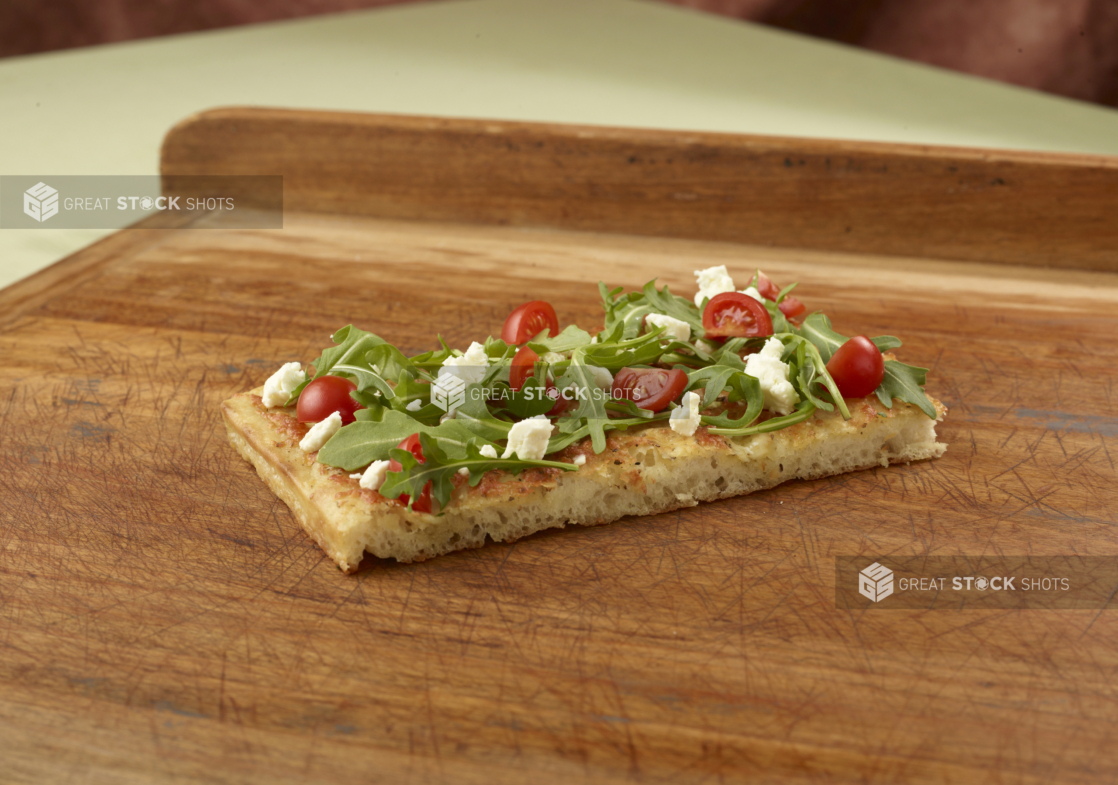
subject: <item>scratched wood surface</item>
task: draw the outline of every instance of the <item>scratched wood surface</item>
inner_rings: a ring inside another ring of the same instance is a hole
[[[282,231],[129,229],[0,294],[0,781],[149,783],[506,782],[936,781],[1104,782],[1118,769],[1118,622],[1111,611],[841,611],[834,608],[834,556],[856,554],[1118,554],[1114,364],[1118,274],[754,246],[701,240],[290,212]],[[637,287],[654,274],[680,291],[691,291],[691,269],[724,263],[742,278],[757,265],[781,282],[799,280],[801,299],[830,313],[841,331],[904,336],[903,358],[932,368],[928,389],[951,408],[940,434],[952,447],[938,462],[858,473],[599,528],[559,531],[413,565],[368,561],[356,576],[341,575],[226,442],[216,405],[231,394],[259,384],[283,361],[313,359],[333,329],[351,320],[414,352],[428,347],[439,333],[457,347],[498,329],[511,307],[545,295],[566,322],[596,323],[597,280]]]

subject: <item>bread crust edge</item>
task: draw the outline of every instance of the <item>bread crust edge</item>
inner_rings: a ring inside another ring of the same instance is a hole
[[[607,449],[601,456],[584,449],[588,462],[577,471],[526,479],[506,475],[475,490],[461,483],[445,513],[439,516],[409,511],[395,501],[364,490],[342,470],[322,465],[298,448],[299,425],[287,426],[283,418],[295,419],[283,410],[264,410],[257,391],[244,392],[222,403],[221,410],[231,444],[293,513],[306,532],[345,573],[355,572],[365,552],[403,562],[419,561],[463,549],[483,546],[487,539],[508,542],[550,528],[609,523],[630,515],[651,515],[771,488],[793,479],[809,480],[871,468],[940,457],[948,446],[936,441],[935,426],[947,414],[944,405],[934,400],[938,416],[934,421],[915,407],[898,402],[889,410],[872,398],[849,402],[853,417],[846,422],[835,413],[818,412],[805,423],[768,434],[725,439],[700,431],[696,437],[684,437],[663,427],[611,434]]]

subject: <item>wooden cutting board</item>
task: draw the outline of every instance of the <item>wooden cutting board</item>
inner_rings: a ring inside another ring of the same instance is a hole
[[[814,782],[1111,781],[1118,764],[1118,620],[1112,611],[836,610],[835,556],[1002,554],[1118,556],[1116,325],[1118,300],[1118,168],[1112,160],[864,144],[467,121],[235,109],[202,114],[171,130],[164,147],[163,172],[284,174],[286,207],[283,230],[197,229],[220,215],[173,229],[129,228],[0,293],[0,782],[708,782],[756,779]],[[414,353],[443,338],[456,347],[497,330],[514,305],[544,296],[567,322],[598,323],[597,281],[637,288],[654,275],[680,293],[693,291],[692,269],[725,263],[740,281],[759,265],[850,334],[900,334],[903,360],[931,367],[928,389],[951,409],[939,433],[952,447],[938,462],[857,473],[598,528],[557,531],[409,566],[369,560],[356,576],[341,575],[225,441],[218,402],[262,382],[282,362],[315,358],[332,331],[351,320]]]

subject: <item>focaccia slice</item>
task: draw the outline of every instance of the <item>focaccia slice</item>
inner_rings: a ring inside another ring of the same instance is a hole
[[[837,412],[816,411],[810,420],[772,433],[726,438],[700,427],[694,436],[684,436],[662,426],[652,425],[609,433],[606,451],[595,456],[588,441],[570,446],[548,459],[585,463],[575,472],[533,468],[516,475],[490,471],[477,487],[470,488],[465,478],[457,478],[453,497],[441,516],[410,511],[398,502],[362,488],[346,471],[316,462],[316,453],[303,453],[298,444],[308,428],[296,421],[293,409],[266,409],[259,389],[227,399],[221,406],[230,441],[276,495],[288,505],[307,532],[344,572],[355,572],[365,552],[403,562],[419,561],[462,549],[481,547],[488,538],[505,543],[548,528],[609,523],[629,515],[649,515],[769,488],[789,480],[818,478],[852,471],[940,457],[947,446],[936,442],[935,426],[947,414],[944,405],[933,399],[938,416],[934,421],[914,406],[897,401],[888,410],[873,397],[847,400],[852,417],[844,421]]]

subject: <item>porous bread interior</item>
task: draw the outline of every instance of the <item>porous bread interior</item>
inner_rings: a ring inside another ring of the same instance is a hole
[[[343,570],[355,571],[365,551],[404,562],[423,560],[457,550],[482,546],[488,538],[508,542],[548,528],[608,523],[629,515],[648,515],[766,489],[791,479],[812,479],[851,471],[939,457],[947,446],[936,442],[935,422],[914,407],[898,402],[891,411],[863,402],[861,415],[844,422],[836,413],[819,412],[806,423],[776,432],[732,439],[700,441],[663,428],[615,436],[616,449],[604,455],[594,456],[576,472],[566,472],[547,483],[527,486],[510,477],[507,493],[484,495],[459,488],[444,514],[437,516],[407,510],[394,501],[367,502],[357,494],[338,490],[338,483],[324,474],[325,469],[289,443],[283,445],[266,419],[239,395],[222,406],[232,443],[255,467],[268,486],[290,507],[307,531]],[[941,420],[946,410],[936,401]]]

